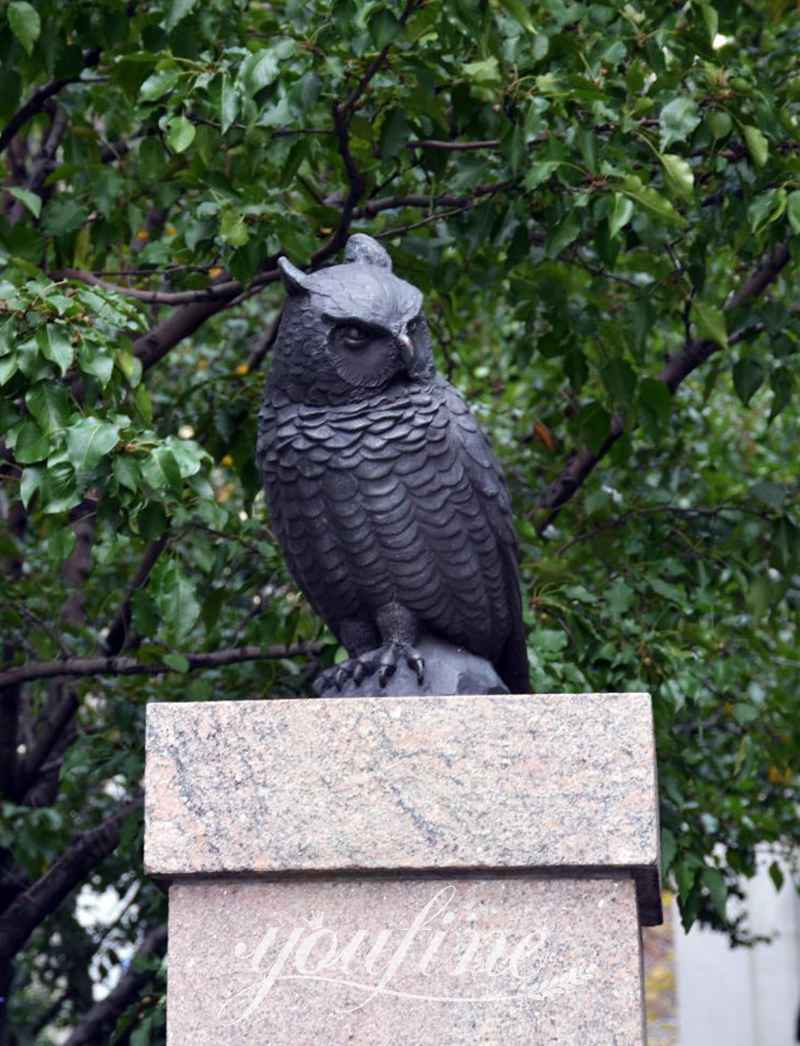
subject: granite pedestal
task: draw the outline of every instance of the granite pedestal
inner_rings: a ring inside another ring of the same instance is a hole
[[[365,1046],[466,1044],[624,1046],[644,1043],[639,926],[660,922],[657,800],[650,698],[642,693],[583,695],[517,695],[155,704],[148,708],[146,864],[149,873],[170,883],[168,1046]]]

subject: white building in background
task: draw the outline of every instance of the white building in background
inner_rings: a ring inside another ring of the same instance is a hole
[[[771,857],[765,857],[760,863],[760,875],[746,884],[749,927],[754,934],[776,936],[772,943],[731,950],[723,934],[694,928],[687,934],[683,933],[678,914],[674,913],[679,1046],[793,1046],[800,1041],[797,1035],[800,1006],[800,899],[786,867],[784,887],[777,893],[767,871]]]

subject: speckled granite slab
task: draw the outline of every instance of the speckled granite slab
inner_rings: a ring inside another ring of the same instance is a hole
[[[482,1046],[641,1046],[644,1042],[639,936],[632,880],[543,880],[514,878],[498,880],[454,880],[449,882],[380,880],[197,881],[174,883],[170,888],[168,1046]]]
[[[642,923],[660,922],[658,887],[658,828],[653,733],[649,695],[634,694],[516,695],[151,704],[148,709],[145,860],[148,872],[161,877],[238,875],[261,876],[400,874],[612,875],[636,879]]]

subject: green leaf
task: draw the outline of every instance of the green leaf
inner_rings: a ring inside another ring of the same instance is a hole
[[[25,401],[29,411],[43,432],[48,435],[61,429],[65,426],[71,412],[71,404],[69,395],[66,388],[61,384],[46,382],[36,383],[26,394]]]
[[[51,322],[46,327],[40,328],[37,333],[36,342],[40,352],[44,358],[52,362],[59,368],[62,377],[66,374],[74,359],[74,348],[63,326]]]
[[[119,484],[124,487],[133,492],[137,491],[141,483],[141,474],[138,466],[136,462],[132,457],[123,454],[119,454],[115,456],[112,467],[113,474]]]
[[[792,230],[796,235],[800,235],[800,190],[795,190],[788,195],[787,200],[787,213],[790,226]]]
[[[717,12],[711,3],[703,2],[699,4],[708,35],[709,43],[713,46],[715,40],[718,32],[719,24],[719,17]]]
[[[671,419],[673,403],[671,394],[665,382],[652,378],[646,377],[639,383],[639,404],[644,416],[643,421],[653,435],[660,436],[667,428]]]
[[[787,493],[784,486],[765,480],[757,483],[752,486],[750,490],[750,496],[755,498],[770,507],[778,511],[782,510],[784,506]]]
[[[779,367],[774,370],[770,377],[770,383],[773,394],[769,418],[770,422],[776,417],[781,414],[791,401],[794,389],[795,380],[793,372],[786,367]]]
[[[521,25],[525,29],[530,32],[535,31],[535,27],[532,21],[530,13],[525,3],[521,0],[500,0],[501,5],[511,17]]]
[[[688,162],[679,156],[672,154],[660,154],[660,159],[667,176],[667,182],[674,194],[691,201],[693,197],[694,177],[692,170]]]
[[[783,871],[777,861],[772,861],[769,867],[768,872],[775,888],[779,892],[784,884],[785,879]]]
[[[766,163],[768,158],[769,146],[768,140],[757,127],[745,125],[742,129],[747,147],[754,164],[758,167],[763,167]]]
[[[45,233],[55,236],[64,236],[76,231],[82,227],[89,215],[88,210],[75,199],[66,198],[52,200],[47,206],[42,221],[42,227]]]
[[[576,240],[580,232],[581,226],[578,215],[573,210],[553,228],[547,238],[545,245],[545,253],[550,258],[556,258],[568,246]]]
[[[47,437],[34,421],[24,421],[18,432],[14,447],[14,456],[17,462],[24,465],[35,463],[47,457],[50,451],[50,444]]]
[[[528,170],[524,180],[525,187],[531,191],[549,179],[552,175],[561,165],[561,161],[540,161],[532,164]]]
[[[731,131],[733,127],[733,120],[727,112],[720,110],[715,110],[708,115],[706,119],[710,130],[715,139],[720,139],[726,137]]]
[[[619,617],[627,613],[633,604],[634,600],[634,591],[627,583],[618,577],[608,588],[606,592],[606,602],[612,615]]]
[[[77,539],[75,529],[60,527],[51,534],[48,540],[48,556],[52,563],[56,565],[64,562],[73,552]]]
[[[666,875],[670,868],[677,852],[677,844],[673,833],[668,828],[662,828],[661,833],[661,868],[662,878],[666,878]]]
[[[721,873],[717,868],[705,867],[702,872],[702,880],[704,885],[709,892],[713,904],[720,916],[724,918],[726,910],[726,906],[728,893],[724,879]]]
[[[190,664],[188,660],[185,656],[178,654],[172,653],[164,655],[162,659],[165,664],[176,672],[183,674],[187,673],[190,668]]]
[[[757,233],[767,225],[780,219],[786,210],[788,199],[785,189],[772,189],[758,195],[752,202],[748,208],[748,219],[753,232]]]
[[[231,208],[227,208],[220,214],[220,236],[226,242],[235,247],[241,247],[249,241],[249,234],[243,214],[238,210]]]
[[[736,392],[744,406],[748,405],[752,397],[762,384],[766,376],[764,369],[760,363],[753,359],[745,358],[735,364],[733,370],[733,382]]]
[[[380,153],[383,160],[392,159],[402,151],[409,136],[410,127],[403,111],[399,109],[392,109],[385,117],[381,126],[380,141]]]
[[[726,322],[724,314],[721,309],[709,304],[695,301],[692,307],[692,314],[700,336],[715,342],[723,348],[728,347],[728,339]]]
[[[240,67],[238,78],[246,94],[252,97],[260,90],[272,84],[278,77],[280,70],[279,62],[277,56],[272,49],[263,49],[247,57]]]
[[[697,103],[689,96],[678,96],[662,108],[659,118],[661,133],[661,152],[665,151],[670,144],[686,140],[700,123],[701,118]]]
[[[113,450],[119,441],[119,432],[120,426],[94,417],[87,417],[67,428],[67,456],[77,472],[88,471],[96,467],[102,458]]]
[[[96,378],[104,389],[113,375],[114,361],[112,356],[102,353],[96,344],[88,344],[81,347],[79,355],[79,362],[81,371]]]
[[[176,645],[187,638],[199,617],[201,608],[197,598],[194,584],[185,574],[176,560],[169,560],[155,573],[153,596],[171,641]]]
[[[609,225],[609,236],[612,240],[618,235],[622,228],[626,226],[632,218],[634,211],[634,206],[632,200],[622,193],[614,193],[613,198],[613,205],[608,219]]]
[[[172,0],[168,14],[164,22],[164,27],[170,33],[177,25],[195,6],[197,0]]]
[[[167,142],[174,151],[179,154],[187,150],[194,140],[196,133],[196,129],[194,124],[184,116],[180,115],[170,119],[167,124]]]
[[[156,101],[161,98],[176,86],[180,77],[179,69],[169,68],[152,73],[142,84],[139,91],[140,100],[146,102]]]
[[[10,28],[21,44],[28,55],[32,54],[35,42],[39,39],[41,31],[41,21],[39,15],[32,5],[22,0],[14,0],[8,7],[7,15]]]
[[[601,369],[600,376],[612,400],[617,404],[624,407],[629,407],[632,403],[635,394],[637,379],[635,373],[629,364],[623,359],[616,358],[609,361],[607,365]]]
[[[43,476],[43,468],[29,467],[24,470],[20,484],[20,498],[25,509],[27,510],[34,494],[39,490]]]
[[[465,77],[475,83],[482,86],[495,86],[502,83],[497,58],[493,56],[489,58],[464,64],[461,69]]]
[[[220,93],[220,110],[221,130],[224,135],[235,121],[238,114],[240,97],[237,85],[231,82],[227,74],[224,73]]]
[[[402,31],[402,25],[393,13],[385,8],[379,8],[370,18],[368,24],[368,30],[375,47],[380,50],[393,42]]]
[[[141,380],[143,369],[141,361],[129,351],[120,349],[116,355],[116,364],[125,376],[130,386],[134,388],[138,385]]]
[[[0,387],[6,384],[17,371],[18,367],[18,357],[13,353],[0,358]]]
[[[638,176],[628,175],[622,183],[622,191],[653,215],[672,224],[685,225],[685,219],[674,208],[671,202],[652,188],[643,185]]]
[[[12,187],[8,189],[10,194],[23,203],[26,208],[38,219],[41,213],[42,201],[41,197],[31,191],[17,187]]]

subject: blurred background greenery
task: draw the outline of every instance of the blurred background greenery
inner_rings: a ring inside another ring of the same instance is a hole
[[[800,316],[793,291],[800,230],[800,12],[788,0],[604,3],[461,0],[249,2],[245,0],[16,0],[0,3],[0,783],[0,1044],[163,1042],[164,898],[140,868],[144,709],[147,701],[261,698],[308,694],[310,678],[341,653],[293,586],[273,540],[253,460],[256,416],[282,297],[275,260],[282,252],[304,268],[336,260],[349,231],[381,237],[400,275],[423,288],[441,370],[467,394],[502,460],[512,489],[521,547],[534,690],[647,690],[654,696],[661,795],[663,869],[688,927],[697,919],[747,943],[746,914],[731,917],[728,900],[753,871],[756,843],[791,856],[797,841],[797,608],[800,601],[796,381]],[[100,1002],[95,981],[118,988]]]

